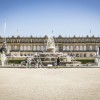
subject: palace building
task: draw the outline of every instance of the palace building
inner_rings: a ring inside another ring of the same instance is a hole
[[[90,36],[82,37],[75,37],[77,36],[69,37],[62,37],[60,34],[58,37],[54,37],[55,47],[56,47],[56,51],[59,52],[67,53],[68,55],[72,55],[76,57],[83,58],[94,58],[96,55],[98,48],[100,52],[100,37],[94,37],[96,36],[88,37]],[[11,36],[13,37],[6,37],[7,48],[11,50],[10,51],[11,56],[31,56],[36,52],[45,52],[46,50],[48,36],[40,37],[34,37],[32,36],[28,37],[24,37],[16,36],[18,37]],[[0,37],[0,48],[2,45],[3,37]]]

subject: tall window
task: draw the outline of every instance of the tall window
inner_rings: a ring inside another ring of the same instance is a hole
[[[76,46],[76,50],[78,51],[79,50],[79,46]]]
[[[17,50],[17,46],[14,46],[14,50]]]
[[[93,48],[92,47],[91,45],[90,48],[91,52]]]
[[[67,50],[66,49],[64,45],[63,47],[63,51]]]
[[[33,51],[36,51],[36,46],[33,46]]]
[[[43,46],[41,46],[41,51],[43,51]]]
[[[70,50],[72,51],[73,50],[73,46],[70,46]]]
[[[30,46],[28,46],[28,50],[30,50]]]
[[[83,50],[83,46],[80,46],[80,50],[82,51]]]
[[[27,49],[26,45],[25,47],[24,45],[24,51],[28,50]]]
[[[84,51],[86,51],[86,46],[84,46]]]
[[[67,46],[66,49],[68,52],[70,50],[69,46]]]
[[[37,51],[40,51],[40,46],[37,46]]]
[[[20,50],[22,51],[23,50],[23,46],[20,46]]]

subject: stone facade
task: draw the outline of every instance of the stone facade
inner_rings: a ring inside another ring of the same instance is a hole
[[[59,37],[54,37],[55,45],[56,47],[56,51],[62,52],[66,53],[67,51],[67,54],[76,56],[77,57],[91,57],[91,58],[95,57],[97,50],[100,46],[100,37],[93,37],[95,36],[89,37],[90,36],[82,37],[74,37],[76,36],[71,37],[67,37],[57,36]],[[27,55],[29,56],[36,52],[45,52],[46,50],[47,41],[48,37],[47,36],[41,37],[34,37],[32,36],[28,37],[24,37],[16,36],[18,37],[11,36],[13,37],[6,37],[7,47],[10,49],[12,57],[13,56],[19,56],[19,55],[23,56],[27,56]],[[0,37],[0,48],[2,45],[3,38],[1,37]]]

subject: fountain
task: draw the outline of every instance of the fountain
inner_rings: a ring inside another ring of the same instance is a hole
[[[99,66],[100,66],[100,46],[97,50],[95,61],[96,65]]]
[[[7,48],[5,38],[3,41],[2,47],[0,48],[1,56],[1,64],[3,67],[6,63],[7,59],[6,54],[8,53],[8,49]]]
[[[57,59],[59,56],[60,60],[60,65],[62,66],[66,66],[68,64],[80,64],[80,62],[76,61],[75,61],[74,57],[67,55],[67,53],[65,53],[65,54],[61,52],[57,52],[56,49],[54,39],[53,37],[49,37],[47,41],[47,52],[41,53],[39,55],[44,66],[53,66],[57,65]]]
[[[2,46],[0,49],[0,53],[1,63],[2,66],[5,66],[7,59],[6,53],[7,54],[11,53],[9,51],[9,49],[7,49],[6,40],[6,39],[4,36]],[[5,36],[6,28],[6,21],[4,24],[4,34]]]
[[[53,37],[49,37],[47,41],[46,52],[37,53],[33,53],[35,54],[31,57],[31,65],[32,63],[34,67],[35,65],[36,69],[37,67],[52,66],[57,66],[57,60],[58,56],[60,60],[60,64],[61,66],[72,65],[80,65],[80,62],[79,61],[75,61],[74,57],[67,55],[67,53],[63,54],[65,53],[60,52],[56,52],[56,49],[54,39]]]

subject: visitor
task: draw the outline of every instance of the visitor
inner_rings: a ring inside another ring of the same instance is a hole
[[[61,65],[60,64],[60,60],[58,56],[57,61],[57,66]]]
[[[25,63],[27,63],[27,59],[28,59],[26,56]]]
[[[27,61],[28,57],[26,57],[25,62],[26,66],[28,65],[28,61],[27,63],[28,59]]]
[[[36,60],[36,64],[35,68],[38,68],[39,66],[39,55]]]

